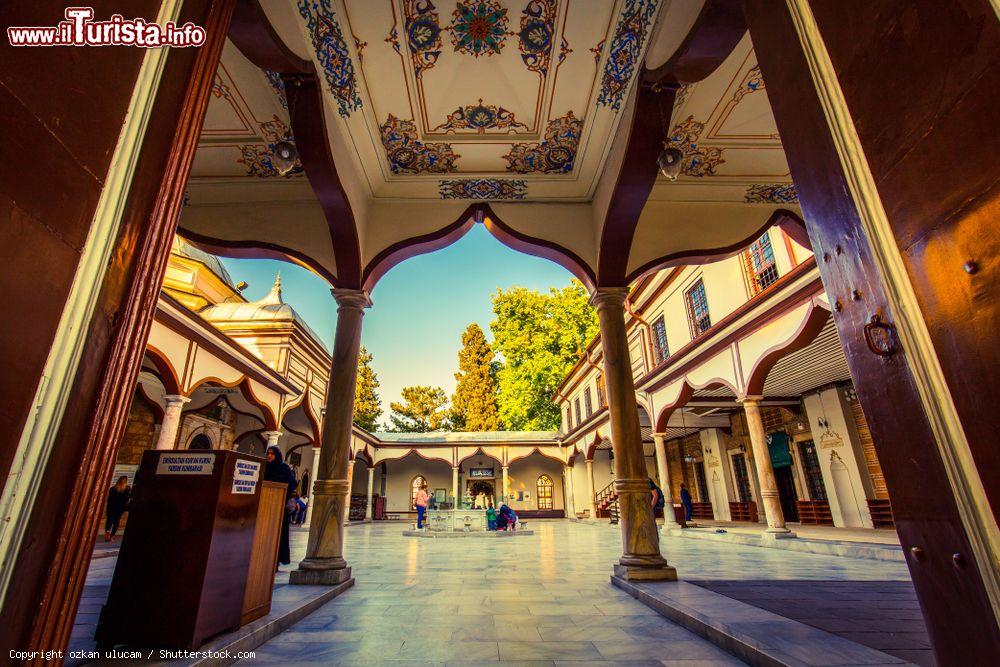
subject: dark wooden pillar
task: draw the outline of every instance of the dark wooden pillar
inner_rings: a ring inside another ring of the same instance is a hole
[[[899,536],[940,664],[989,664],[1000,652],[995,600],[996,573],[989,533],[996,525],[990,507],[1000,492],[1000,451],[996,447],[994,396],[1000,393],[997,335],[1000,325],[1000,234],[997,226],[1000,174],[997,93],[1000,87],[1000,24],[988,0],[946,3],[917,0],[791,0],[787,3],[744,0],[745,13],[826,291],[832,300],[838,331],[885,475]]]
[[[178,23],[190,21],[207,29],[207,41],[202,47],[169,51],[129,189],[120,226],[87,330],[81,360],[72,381],[71,399],[57,427],[54,444],[41,472],[41,493],[36,497],[16,558],[3,566],[14,568],[1,615],[0,645],[40,651],[66,648],[121,436],[124,428],[196,146],[235,0],[186,0]],[[9,232],[22,237],[3,244],[17,261],[0,263],[5,286],[9,275],[40,308],[22,310],[33,317],[54,311],[45,336],[32,327],[20,335],[15,354],[44,363],[101,192],[144,52],[141,48],[60,48],[19,50],[15,57],[0,57],[0,114],[11,114],[16,123],[6,126],[17,142],[5,142],[3,162],[24,167],[11,169],[0,210],[17,225],[1,224],[6,242]],[[51,25],[60,20],[64,6],[53,3],[5,4],[5,24]],[[138,2],[125,14],[155,20],[160,2]],[[18,424],[3,429],[4,437],[18,435],[32,407],[16,404]],[[95,3],[98,19],[122,10],[118,2]],[[30,400],[37,377],[23,377],[17,394]],[[5,470],[14,450],[3,447]],[[53,232],[74,226],[72,234]],[[18,86],[19,77],[32,85]]]

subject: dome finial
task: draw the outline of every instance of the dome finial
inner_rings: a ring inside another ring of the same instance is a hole
[[[277,274],[275,281],[270,291],[260,302],[263,304],[283,304],[280,270]]]

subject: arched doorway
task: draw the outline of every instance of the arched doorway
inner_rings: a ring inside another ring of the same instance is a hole
[[[191,440],[188,446],[188,450],[212,450],[212,443],[210,438],[204,433],[199,433]]]

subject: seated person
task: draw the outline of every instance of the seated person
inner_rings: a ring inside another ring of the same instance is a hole
[[[496,514],[495,529],[501,531],[506,530],[508,521],[507,515],[503,512],[504,504]]]
[[[488,531],[495,531],[497,528],[497,512],[491,503],[486,511],[486,516],[488,524]]]

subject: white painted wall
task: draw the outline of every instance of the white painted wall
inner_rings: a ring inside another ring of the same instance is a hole
[[[730,467],[731,463],[728,459],[725,440],[719,429],[701,429],[700,435],[706,479],[713,510],[714,519],[727,521],[731,519],[729,508],[729,502],[736,499],[735,488]]]
[[[414,477],[421,475],[427,479],[429,493],[433,493],[436,488],[445,488],[450,496],[452,488],[452,469],[448,464],[438,461],[429,461],[412,454],[402,459],[386,461],[387,473],[386,493],[387,499],[387,512],[400,512],[413,510],[410,504],[410,485]]]
[[[830,388],[816,394],[812,394],[804,398],[805,409],[810,423],[835,526],[850,527],[874,527],[867,506],[866,486],[863,476],[867,475],[852,415],[838,388]],[[818,424],[820,419],[825,419],[829,425],[829,431]]]
[[[509,482],[511,495],[515,498],[519,492],[529,494],[527,499],[520,501],[512,499],[507,502],[516,512],[520,510],[537,510],[537,479],[544,474],[548,475],[553,483],[553,510],[565,509],[562,485],[562,464],[537,454],[533,454],[525,458],[517,460],[510,464],[509,471]]]

